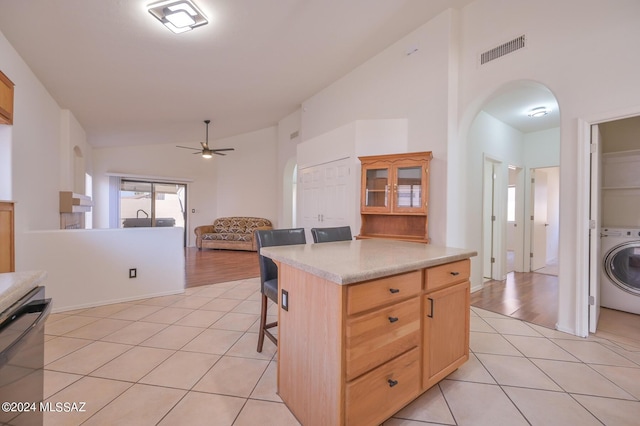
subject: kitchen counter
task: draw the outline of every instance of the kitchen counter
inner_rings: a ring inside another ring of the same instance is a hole
[[[46,272],[42,271],[27,271],[23,272],[0,273],[0,316],[13,305],[31,290],[42,283],[46,277]]]
[[[339,426],[380,424],[460,366],[469,359],[470,287],[470,258],[477,252],[470,250],[382,239],[364,239],[352,241],[261,248],[261,254],[274,260],[278,267],[278,394],[300,423],[306,426]]]
[[[364,239],[360,240],[327,243],[285,246],[267,247],[261,249],[261,254],[274,260],[320,277],[337,284],[342,285],[350,284],[421,269],[470,258],[477,255],[475,251],[416,243],[381,239]]]

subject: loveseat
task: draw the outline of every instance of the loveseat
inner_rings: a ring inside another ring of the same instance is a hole
[[[213,224],[196,227],[194,231],[196,236],[196,246],[199,249],[206,248],[257,251],[257,246],[254,234],[256,230],[268,229],[272,229],[272,223],[267,219],[255,217],[223,217],[214,220]]]

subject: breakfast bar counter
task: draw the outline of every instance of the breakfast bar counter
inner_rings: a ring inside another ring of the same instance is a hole
[[[475,251],[380,239],[365,239],[352,241],[261,248],[261,254],[275,260],[279,270],[278,349],[278,394],[303,425],[376,425],[381,423],[464,363],[469,357],[469,295],[470,257],[477,255]]]

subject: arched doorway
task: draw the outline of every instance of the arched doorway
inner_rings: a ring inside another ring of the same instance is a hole
[[[530,275],[558,269],[546,268],[548,263],[557,265],[558,229],[559,216],[558,175],[560,163],[560,123],[558,103],[550,90],[540,83],[529,81],[518,81],[500,88],[484,103],[470,126],[466,142],[469,168],[468,185],[476,185],[476,190],[470,192],[482,209],[475,221],[477,227],[481,250],[479,254],[484,278],[482,288],[472,295],[472,303],[491,306],[491,310],[554,328],[557,320],[557,274],[545,276]],[[546,296],[553,299],[553,303],[547,303],[539,310],[547,312],[544,318],[536,318],[530,305],[538,303],[531,295],[531,288],[553,292]],[[495,286],[499,290],[485,291],[487,286]]]

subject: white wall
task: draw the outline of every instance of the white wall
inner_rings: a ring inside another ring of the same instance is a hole
[[[451,48],[450,43],[454,26],[454,12],[447,11],[414,31],[315,95],[303,102],[302,115],[302,140],[306,141],[357,120],[408,119],[408,142],[388,140],[387,153],[398,153],[416,151],[432,151],[434,159],[431,164],[430,183],[429,234],[434,244],[445,244],[446,234],[447,145],[449,134],[450,78],[455,78],[455,73],[450,75]],[[417,47],[418,51],[410,55],[405,54],[410,47]]]
[[[263,217],[273,220],[277,219],[276,195],[277,190],[276,149],[276,127],[271,127],[258,131],[210,142],[210,146],[236,149],[225,156],[215,156],[210,160],[170,144],[147,146],[96,148],[93,155],[94,181],[94,228],[109,228],[109,198],[108,173],[142,176],[187,182],[188,190],[187,200],[188,246],[196,244],[193,229],[197,226],[212,223],[216,217],[235,215],[247,215]]]
[[[216,168],[217,198],[216,217],[227,216],[253,216],[266,218],[277,224],[277,195],[279,185],[277,163],[278,156],[277,149],[277,127],[273,126],[261,130],[215,141],[217,146],[232,147],[236,150],[219,160]],[[209,221],[213,221],[213,216]]]
[[[578,210],[579,201],[586,195],[577,193],[581,170],[577,120],[610,114],[614,116],[616,110],[640,108],[640,87],[637,83],[637,77],[640,72],[640,56],[627,53],[636,50],[635,41],[640,39],[640,27],[636,24],[640,11],[640,2],[633,0],[618,0],[605,3],[595,0],[568,0],[560,2],[549,0],[533,2],[494,0],[478,0],[464,8],[461,14],[460,135],[457,144],[462,151],[468,144],[466,133],[469,125],[486,99],[503,86],[518,80],[534,80],[542,83],[550,89],[557,98],[561,113],[560,188],[560,250],[562,254],[559,265],[559,313],[558,328],[573,333],[584,331],[583,315],[586,311],[586,297],[578,301],[578,287],[584,288],[586,282],[576,282],[581,273],[577,268],[584,268],[585,250],[578,243],[585,240],[586,229],[578,231],[576,224],[583,223],[588,211]],[[529,47],[480,67],[477,63],[478,54],[524,33],[527,37]],[[454,221],[466,223],[469,230],[474,218],[462,212],[448,211]],[[462,183],[449,191],[463,197],[469,195]],[[468,175],[467,182],[471,182],[476,177]]]
[[[547,130],[528,133],[523,135],[524,151],[524,157],[526,164],[529,168],[552,167],[560,165],[560,146],[561,140],[560,127]]]
[[[559,168],[554,167],[543,169],[547,175],[547,214],[548,228],[547,233],[546,264],[558,262],[559,245],[558,247],[560,229],[559,218],[560,211],[559,196],[560,183],[559,180]]]
[[[0,69],[15,83],[14,100],[14,122],[9,131],[4,128],[0,134],[0,154],[10,153],[10,175],[0,172],[2,197],[15,200],[15,229],[16,271],[25,270],[32,266],[23,238],[24,233],[29,230],[59,229],[59,221],[60,159],[61,109],[2,34],[0,34]],[[0,161],[0,167],[4,167],[8,160],[4,157]]]
[[[60,140],[61,144],[60,191],[72,191],[89,195],[92,189],[83,188],[79,188],[75,181],[75,176],[77,173],[93,175],[93,170],[92,147],[87,141],[86,133],[71,111],[69,110],[61,110],[61,136]],[[78,147],[82,155],[83,170],[76,170],[75,147]]]
[[[289,228],[293,227],[294,220],[293,209],[294,205],[293,192],[293,175],[294,169],[297,165],[296,154],[297,145],[300,141],[301,115],[301,109],[297,110],[281,120],[278,124],[277,131],[277,153],[278,157],[277,166],[277,182],[279,182],[277,196],[277,221],[274,225],[280,228]]]
[[[48,271],[45,283],[47,297],[53,298],[53,308],[55,312],[184,292],[184,256],[181,228],[135,228],[126,229],[28,231],[22,236],[28,251],[30,269]],[[129,279],[129,268],[137,268],[137,278]]]
[[[11,132],[12,126],[0,125],[0,200],[10,200],[12,197],[12,173]]]

